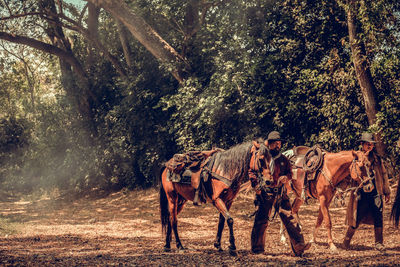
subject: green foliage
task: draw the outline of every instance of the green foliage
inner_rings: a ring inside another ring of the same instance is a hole
[[[155,177],[163,162],[176,153],[189,150],[208,149],[214,146],[225,148],[255,137],[266,137],[271,130],[279,130],[287,141],[284,146],[321,144],[326,150],[335,151],[355,148],[360,133],[369,128],[363,100],[353,66],[346,22],[346,4],[342,1],[287,0],[283,1],[213,1],[198,31],[189,38],[187,31],[190,24],[187,20],[188,3],[204,3],[200,1],[143,1],[131,1],[130,7],[153,27],[159,35],[183,55],[190,65],[189,75],[183,84],[178,84],[169,73],[167,64],[161,64],[132,36],[128,39],[132,54],[132,67],[126,64],[115,21],[109,14],[102,11],[99,22],[99,36],[106,49],[119,60],[129,77],[128,81],[120,77],[109,60],[79,33],[65,30],[73,46],[73,54],[82,64],[87,72],[91,90],[94,133],[87,127],[88,121],[80,115],[72,97],[66,93],[60,82],[61,73],[56,58],[37,53],[34,57],[24,57],[26,64],[10,54],[0,62],[3,69],[8,69],[0,77],[0,117],[0,171],[2,186],[14,190],[26,190],[60,188],[79,192],[93,188],[113,189],[151,186],[159,182]],[[360,1],[357,14],[361,39],[365,44],[380,107],[377,123],[369,129],[380,133],[387,146],[388,156],[394,164],[399,164],[397,141],[400,137],[400,83],[398,75],[400,68],[398,15],[399,7],[395,0]],[[40,31],[31,29],[33,19],[30,17],[12,25],[17,32],[24,32],[23,24],[27,26],[26,35],[45,36]],[[71,4],[68,8],[73,16],[78,17],[79,13]],[[24,71],[27,65],[32,67],[32,74]],[[27,77],[36,77],[30,85]]]

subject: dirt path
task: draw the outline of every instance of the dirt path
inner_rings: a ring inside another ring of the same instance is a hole
[[[383,254],[373,249],[373,226],[361,226],[353,239],[352,250],[346,251],[340,246],[346,229],[344,222],[345,208],[332,205],[331,210],[334,238],[340,253],[332,254],[327,247],[326,232],[323,226],[320,231],[320,238],[302,258],[291,256],[290,247],[279,244],[279,219],[273,220],[269,226],[265,253],[260,255],[250,254],[250,234],[253,218],[248,217],[255,211],[251,195],[242,195],[234,202],[231,213],[235,220],[234,224],[238,257],[231,257],[227,251],[217,252],[213,246],[217,225],[218,215],[214,207],[210,204],[200,207],[195,207],[189,202],[179,217],[179,228],[182,241],[187,250],[183,253],[179,253],[175,250],[174,243],[172,252],[166,254],[162,249],[163,245],[158,208],[158,194],[156,190],[148,190],[125,193],[115,193],[105,198],[97,199],[86,198],[74,201],[53,201],[48,199],[32,202],[20,202],[3,201],[0,206],[0,265],[43,266],[47,265],[68,266],[138,265],[146,266],[249,266],[282,265],[286,266],[299,265],[393,265],[400,264],[400,230],[390,226],[388,219],[389,207],[385,212],[385,242],[387,253]],[[306,240],[310,240],[312,231],[317,215],[318,205],[314,203],[303,207],[300,213]],[[223,237],[223,246],[226,250],[228,244],[228,234],[225,229]]]

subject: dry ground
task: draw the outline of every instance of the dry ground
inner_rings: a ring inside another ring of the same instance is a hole
[[[177,252],[172,242],[173,250],[169,253],[163,252],[163,246],[158,207],[158,192],[154,189],[145,191],[121,192],[101,198],[86,197],[75,201],[43,199],[36,201],[21,201],[3,200],[0,204],[0,265],[11,266],[97,266],[112,265],[135,266],[255,266],[278,265],[290,266],[295,265],[393,265],[400,264],[400,229],[395,229],[389,224],[388,214],[391,203],[385,212],[385,244],[388,252],[384,254],[373,250],[373,228],[369,226],[361,226],[353,239],[352,250],[346,251],[341,246],[346,227],[344,223],[345,208],[331,205],[334,239],[340,251],[336,254],[331,253],[327,246],[325,228],[321,227],[319,240],[300,258],[291,256],[290,247],[279,244],[279,218],[273,220],[269,226],[265,254],[255,255],[250,253],[250,235],[253,217],[249,217],[255,210],[251,194],[241,194],[234,203],[231,212],[235,220],[234,224],[238,257],[231,257],[227,250],[218,253],[213,246],[217,225],[218,215],[211,203],[198,208],[188,203],[179,217],[179,228],[182,241],[187,250],[183,253]],[[300,215],[302,219],[303,230],[306,240],[310,240],[313,227],[316,219],[318,207],[316,203],[303,206]],[[225,229],[223,237],[223,245],[226,250],[228,244],[228,234]]]

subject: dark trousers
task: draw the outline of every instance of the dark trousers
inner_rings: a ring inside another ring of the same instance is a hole
[[[357,209],[356,228],[358,228],[359,224],[363,222],[368,217],[372,217],[375,228],[378,227],[383,227],[383,214],[382,216],[383,210],[382,198],[377,192],[375,188],[372,192],[368,193],[361,191],[360,195],[360,199],[358,201],[357,205]]]
[[[280,202],[278,212],[279,216],[283,223],[288,233],[291,243],[293,249],[297,244],[302,243],[304,244],[304,239],[297,221],[292,215],[290,202],[288,196],[284,193],[282,197],[278,194],[268,194],[263,190],[261,194],[257,195],[258,209],[255,216],[254,223],[252,230],[251,237],[251,243],[252,251],[256,253],[263,252],[265,247],[266,228],[267,228],[271,214],[272,209],[276,201]]]

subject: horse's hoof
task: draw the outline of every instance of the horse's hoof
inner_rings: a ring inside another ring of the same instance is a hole
[[[333,253],[338,253],[338,251],[337,247],[333,244],[331,245],[330,246],[330,251]]]
[[[235,256],[236,258],[237,254],[237,251],[235,250],[231,250],[230,248],[229,253],[231,256]]]
[[[171,248],[169,247],[164,247],[164,252],[170,252],[171,250]]]
[[[223,250],[220,243],[215,242],[214,245],[214,246],[219,252],[223,251]]]

